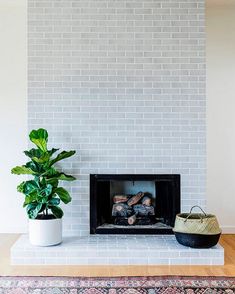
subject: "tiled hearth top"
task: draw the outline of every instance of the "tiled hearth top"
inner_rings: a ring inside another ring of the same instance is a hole
[[[172,265],[182,264],[191,265],[220,265],[224,263],[224,249],[219,245],[209,249],[193,249],[179,245],[173,235],[134,235],[130,236],[126,235],[94,235],[83,237],[64,237],[63,243],[57,246],[47,247],[37,247],[30,245],[27,235],[22,235],[13,246],[11,249],[11,258],[12,264],[43,265]]]

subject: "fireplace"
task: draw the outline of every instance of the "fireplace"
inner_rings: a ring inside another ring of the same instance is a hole
[[[172,228],[174,224],[176,214],[180,212],[180,175],[171,174],[169,175],[142,175],[138,174],[130,175],[92,174],[90,177],[90,234],[172,234]]]

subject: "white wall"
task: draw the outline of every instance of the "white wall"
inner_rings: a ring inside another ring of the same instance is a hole
[[[207,185],[208,201],[208,208],[207,210],[217,214],[224,232],[231,232],[235,233],[235,0],[220,1],[216,0],[208,0],[207,3],[207,86],[208,106],[208,153],[208,181]]]
[[[16,186],[21,180],[18,176],[11,175],[10,170],[14,165],[25,162],[22,152],[27,146],[26,133],[27,121],[27,108],[26,104],[27,94],[27,28],[27,0],[0,0],[0,35],[1,39],[0,52],[0,233],[9,232],[21,232],[26,230],[26,221],[25,212],[22,206],[23,200],[23,196],[16,192]]]

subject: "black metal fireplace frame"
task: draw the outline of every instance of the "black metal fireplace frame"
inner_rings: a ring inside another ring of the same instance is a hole
[[[174,196],[171,200],[172,214],[174,216],[170,221],[170,225],[172,227],[175,219],[176,214],[180,212],[180,198],[181,194],[180,183],[180,174],[160,174],[156,175],[150,174],[91,174],[90,177],[90,234],[173,234],[172,228],[162,228],[164,229],[148,228],[140,228],[136,229],[135,227],[121,228],[103,228],[99,226],[97,214],[98,208],[98,202],[96,197],[97,193],[97,185],[98,181],[110,181],[114,180],[131,181],[150,181],[161,182],[166,181],[171,182]]]

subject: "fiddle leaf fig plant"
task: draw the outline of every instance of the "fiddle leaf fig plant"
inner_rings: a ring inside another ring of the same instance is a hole
[[[24,152],[26,156],[31,159],[24,165],[15,167],[10,171],[14,174],[19,175],[29,175],[33,176],[33,179],[23,182],[17,187],[17,191],[23,193],[25,196],[25,200],[23,205],[26,209],[29,218],[32,219],[40,218],[44,219],[53,218],[62,218],[63,212],[60,207],[61,201],[65,204],[67,204],[71,201],[71,197],[67,190],[59,186],[59,181],[73,181],[77,179],[70,175],[68,175],[56,169],[54,164],[62,160],[70,157],[74,155],[77,151],[63,151],[56,155],[54,154],[60,149],[54,149],[48,150],[47,146],[48,138],[48,132],[43,128],[36,130],[32,130],[29,135],[30,141],[36,145],[36,147]]]

